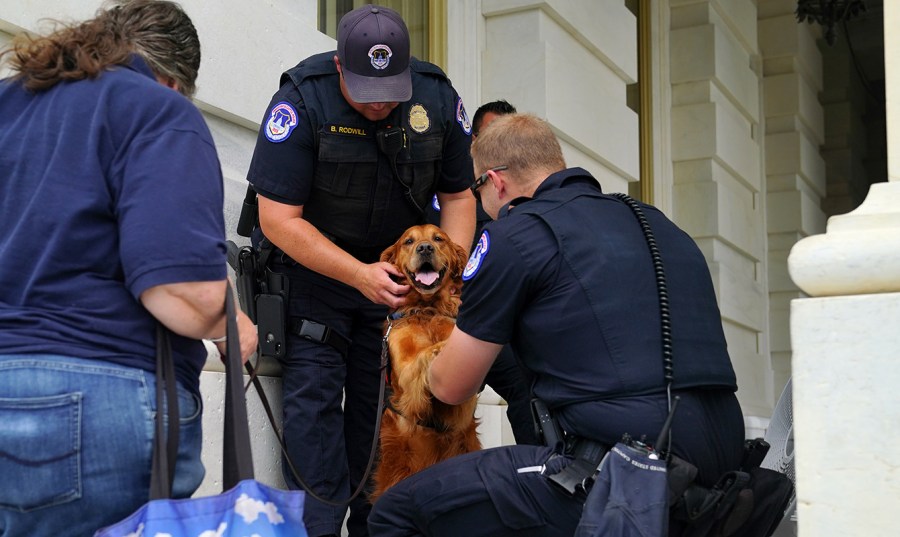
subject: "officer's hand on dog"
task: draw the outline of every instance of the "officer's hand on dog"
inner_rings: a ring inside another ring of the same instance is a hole
[[[373,302],[386,305],[393,309],[404,305],[404,297],[409,291],[409,285],[398,283],[394,280],[405,281],[406,279],[402,272],[392,264],[385,262],[377,262],[371,264],[361,265],[355,276],[355,287],[365,296]]]
[[[246,363],[249,358],[257,351],[258,341],[258,333],[257,328],[250,319],[244,312],[239,310],[237,313],[237,324],[239,336],[242,363]],[[224,361],[227,349],[227,340],[214,343],[221,354]]]

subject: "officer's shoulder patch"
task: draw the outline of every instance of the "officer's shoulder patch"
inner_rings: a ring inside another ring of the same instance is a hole
[[[475,246],[462,275],[462,280],[465,281],[471,280],[476,274],[480,268],[490,248],[490,235],[488,231],[484,230]]]
[[[439,201],[437,195],[433,195],[432,203],[432,207],[435,211],[440,212],[440,209],[441,210]]]
[[[292,104],[282,100],[271,108],[268,119],[264,128],[266,138],[273,143],[279,143],[285,141],[289,136],[298,123],[298,115],[296,110]]]
[[[466,135],[471,135],[472,126],[465,109],[461,97],[458,97],[456,108],[456,120],[460,125],[462,129]]]

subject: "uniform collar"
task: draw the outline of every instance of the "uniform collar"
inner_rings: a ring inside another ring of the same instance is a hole
[[[525,197],[518,197],[502,207],[499,212],[498,218],[501,218],[509,214],[512,209],[534,198],[539,198],[543,194],[568,185],[577,184],[587,184],[592,186],[602,192],[600,185],[592,175],[581,167],[575,167],[562,170],[549,175],[538,187],[535,191],[533,198]]]
[[[136,54],[131,54],[129,58],[129,63],[122,65],[128,69],[144,75],[156,81],[156,76],[146,61],[140,56]]]
[[[602,191],[599,184],[591,174],[582,168],[578,167],[563,170],[552,174],[545,179],[536,189],[533,197],[539,197],[544,193],[569,185],[577,183],[583,183],[590,184]]]

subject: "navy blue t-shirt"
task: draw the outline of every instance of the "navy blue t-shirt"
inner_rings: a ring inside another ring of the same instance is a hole
[[[158,83],[145,62],[134,55],[131,65],[112,68],[93,80],[60,83],[46,91],[32,94],[11,78],[0,82],[0,281],[0,354],[53,354],[102,360],[152,371],[155,367],[155,321],[137,299],[149,287],[170,283],[221,280],[226,277],[222,177],[217,154],[207,127],[197,108],[181,94]],[[199,392],[199,373],[207,355],[203,342],[175,336],[172,343],[178,378],[189,389]]]

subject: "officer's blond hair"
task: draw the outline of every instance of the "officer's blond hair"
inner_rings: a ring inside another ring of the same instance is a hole
[[[471,153],[476,171],[481,174],[488,169],[499,166],[507,166],[512,176],[537,171],[555,172],[566,168],[560,145],[549,124],[544,120],[529,114],[508,114],[496,118],[486,126],[472,144]]]
[[[94,18],[80,23],[67,24],[56,21],[53,33],[43,36],[18,35],[13,41],[10,47],[0,53],[0,58],[9,56],[9,65],[16,73],[12,76],[30,90],[36,92],[47,90],[62,81],[95,78],[111,66],[128,64],[130,55],[134,53],[142,57],[157,76],[176,82],[181,93],[187,96],[193,95],[200,62],[200,44],[195,27],[178,4],[161,0],[118,0],[111,8],[99,10]]]

